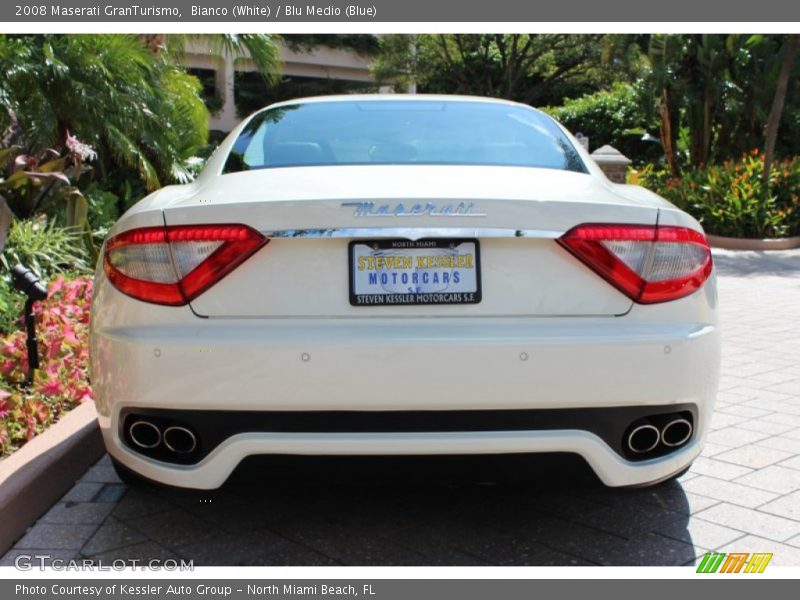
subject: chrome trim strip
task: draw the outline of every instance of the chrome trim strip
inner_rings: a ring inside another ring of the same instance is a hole
[[[427,228],[375,227],[357,228],[292,229],[260,231],[266,238],[366,238],[370,239],[397,238],[416,240],[427,238],[524,238],[555,239],[563,235],[564,231],[500,228],[451,228],[431,227]]]

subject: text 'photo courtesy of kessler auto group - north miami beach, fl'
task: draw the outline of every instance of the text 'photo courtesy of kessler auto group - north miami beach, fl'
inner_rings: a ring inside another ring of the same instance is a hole
[[[800,573],[800,5],[765,0],[757,7],[741,2],[604,3],[422,2],[231,3],[220,0],[41,1],[0,7],[0,598],[231,598],[260,597],[468,598],[642,594],[666,599],[692,592],[753,595],[755,586],[788,586]]]

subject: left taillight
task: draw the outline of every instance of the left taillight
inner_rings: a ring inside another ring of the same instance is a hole
[[[126,231],[113,237],[107,242],[104,257],[104,270],[110,282],[123,293],[146,302],[174,306],[185,305],[223,278],[266,243],[268,239],[250,227],[237,224],[189,225],[139,228]]]

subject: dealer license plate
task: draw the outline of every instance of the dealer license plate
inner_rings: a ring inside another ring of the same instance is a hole
[[[440,239],[413,240],[352,241],[349,247],[350,271],[350,303],[356,306],[455,304],[473,304],[481,301],[479,242],[473,239],[444,240]]]

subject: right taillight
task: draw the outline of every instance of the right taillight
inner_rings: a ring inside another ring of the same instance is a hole
[[[266,243],[268,239],[248,226],[236,224],[190,225],[140,228],[126,231],[113,237],[107,242],[104,258],[104,270],[111,283],[122,292],[137,299],[151,303],[178,306],[186,304],[223,278]]]
[[[560,244],[595,272],[634,301],[643,304],[664,302],[684,297],[699,289],[711,274],[712,261],[708,242],[704,235],[694,230],[682,227],[668,226],[596,224],[583,224],[572,229],[557,240]]]

